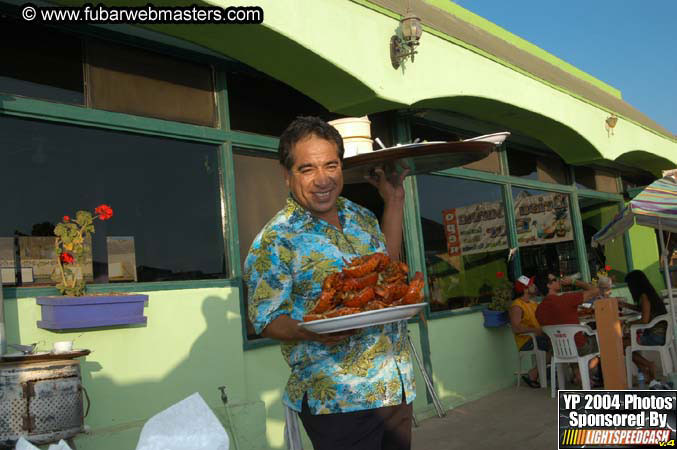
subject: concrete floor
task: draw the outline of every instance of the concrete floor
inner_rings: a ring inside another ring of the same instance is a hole
[[[451,450],[460,449],[485,450],[500,448],[526,450],[545,450],[557,448],[557,401],[550,397],[550,389],[534,389],[524,385],[518,389],[513,386],[448,411],[447,417],[441,418],[435,417],[421,421],[420,426],[413,429],[412,450]]]

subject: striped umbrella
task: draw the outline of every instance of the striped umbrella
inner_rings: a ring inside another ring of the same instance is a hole
[[[592,237],[592,246],[602,245],[625,231],[635,223],[658,229],[663,262],[665,281],[670,301],[670,308],[674,325],[675,322],[675,308],[673,304],[672,288],[669,271],[667,250],[663,235],[663,231],[677,232],[677,180],[672,177],[665,177],[652,183],[643,190],[618,214],[604,227]],[[677,341],[677,334],[673,333],[676,343]]]
[[[618,214],[604,227],[592,237],[592,246],[603,244],[621,234],[635,223],[666,231],[677,232],[677,181],[671,177],[666,177],[652,183],[642,191]]]

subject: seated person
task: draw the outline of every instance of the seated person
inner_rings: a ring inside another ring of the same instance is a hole
[[[534,283],[534,277],[529,278],[525,276],[520,276],[515,282],[514,289],[519,296],[513,301],[509,310],[510,321],[518,350],[533,350],[533,341],[530,336],[523,333],[534,333],[536,337],[537,346],[539,350],[550,351],[550,342],[547,336],[543,334],[535,315],[538,304],[530,298],[536,294],[536,287]],[[527,374],[522,377],[526,384],[533,388],[540,387],[537,367],[533,367]]]
[[[625,280],[635,303],[639,308],[642,314],[641,318],[627,324],[647,324],[652,321],[655,317],[667,314],[667,311],[660,297],[643,272],[635,269],[626,275]],[[667,323],[663,321],[659,321],[656,325],[649,329],[644,329],[639,340],[640,345],[655,346],[665,345],[667,327]],[[644,374],[648,383],[655,379],[655,364],[641,356],[639,352],[633,352],[633,361]],[[624,338],[624,346],[630,345],[629,338]]]
[[[541,326],[571,324],[579,325],[578,306],[586,301],[599,296],[600,290],[585,282],[565,277],[560,279],[552,273],[537,277],[535,281],[540,291],[545,293],[544,299],[536,309],[536,318]],[[597,341],[594,337],[590,337],[580,331],[574,336],[579,356],[583,356],[598,351]],[[566,293],[561,293],[562,285],[573,285],[584,290]],[[599,363],[599,357],[590,360],[589,369],[596,369]],[[580,373],[575,373],[575,382],[580,385]]]

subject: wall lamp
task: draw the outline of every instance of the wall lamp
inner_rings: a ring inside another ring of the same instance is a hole
[[[422,27],[420,19],[408,9],[404,17],[400,20],[400,24],[397,33],[390,38],[390,57],[393,68],[398,69],[403,62],[410,56],[413,64],[415,52],[415,48],[419,45],[419,41],[422,34]]]
[[[605,121],[605,127],[607,132],[609,136],[614,134],[613,130],[617,123],[618,117],[614,114],[612,114],[612,115],[606,118]]]

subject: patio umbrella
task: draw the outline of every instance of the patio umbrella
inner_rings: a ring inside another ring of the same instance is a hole
[[[592,237],[592,246],[602,245],[625,231],[635,223],[658,229],[661,248],[661,256],[663,260],[665,281],[668,292],[673,323],[675,323],[675,309],[673,305],[672,287],[670,277],[666,244],[663,235],[663,230],[677,233],[677,180],[672,177],[665,177],[652,183],[643,190],[618,214],[611,221]],[[674,339],[677,343],[677,334]]]

